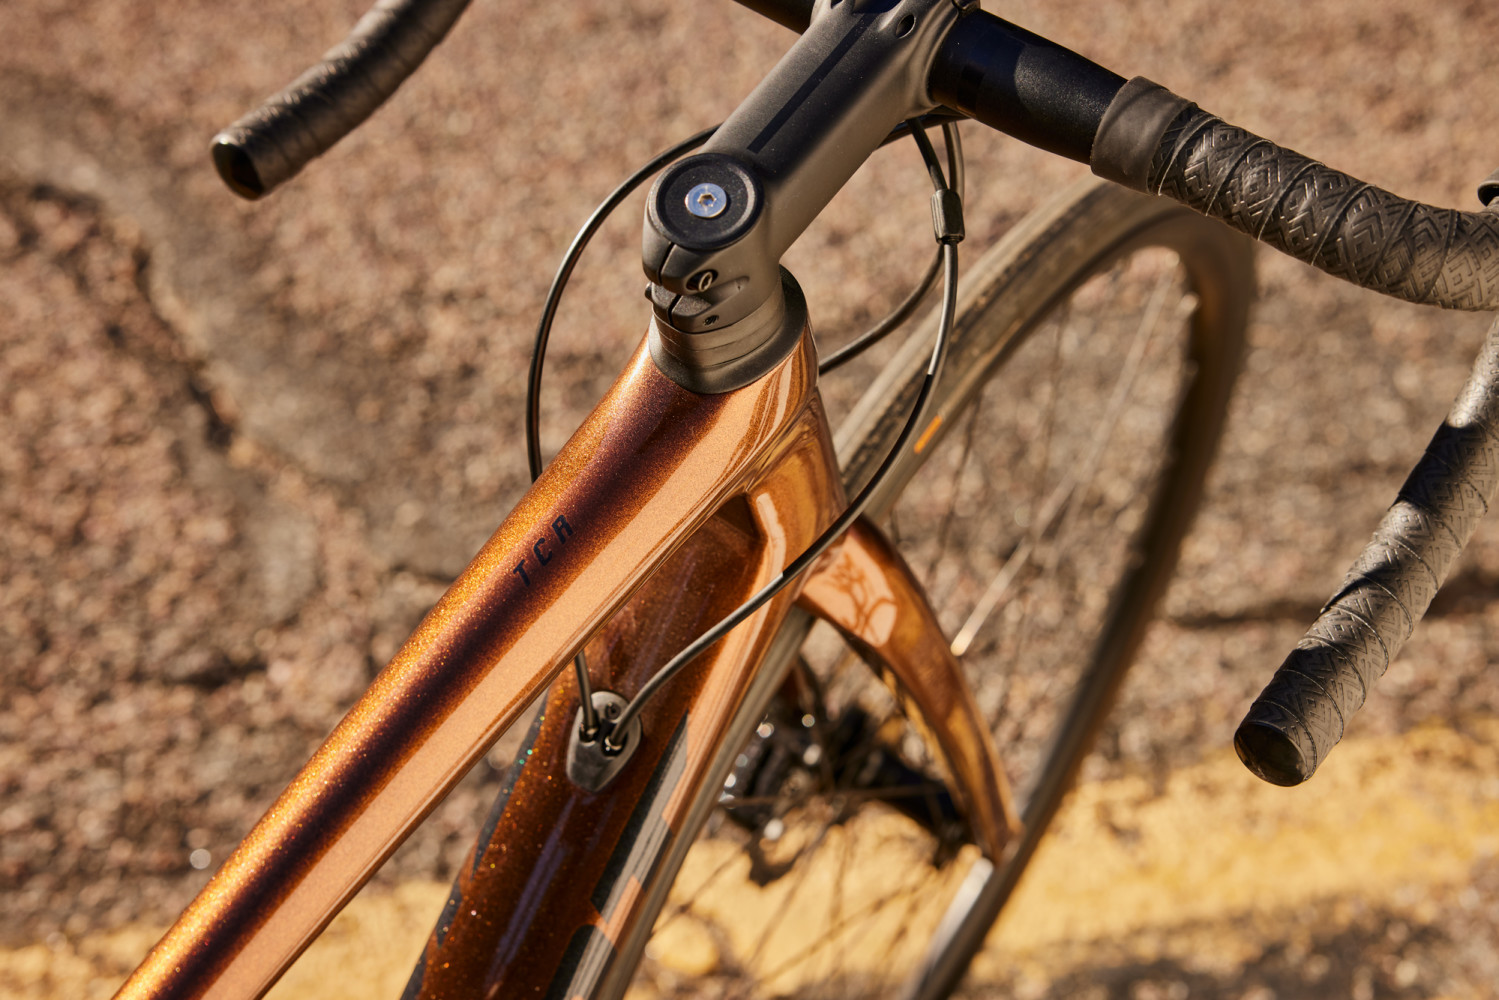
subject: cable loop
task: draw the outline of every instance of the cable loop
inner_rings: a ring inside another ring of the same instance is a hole
[[[621,712],[603,738],[604,752],[619,752],[623,747],[612,742],[611,737],[638,717],[646,702],[677,674],[738,625],[750,617],[816,563],[819,558],[841,538],[863,512],[877,489],[883,484],[910,441],[916,428],[924,424],[930,396],[943,367],[952,330],[955,324],[958,277],[958,251],[956,241],[940,242],[943,270],[943,304],[932,355],[910,416],[877,471],[846,509],[805,550],[753,596],[679,652],[648,680]],[[950,193],[959,204],[958,213],[961,218],[960,200],[950,187],[930,142],[921,128],[913,121],[912,134],[920,148],[936,191]]]

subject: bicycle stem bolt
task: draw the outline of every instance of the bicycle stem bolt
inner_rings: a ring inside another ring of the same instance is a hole
[[[724,189],[717,184],[705,182],[697,184],[687,194],[685,199],[686,207],[691,214],[700,218],[716,218],[724,211],[728,203],[728,198]]]

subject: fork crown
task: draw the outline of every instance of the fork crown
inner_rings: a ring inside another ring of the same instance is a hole
[[[652,354],[668,376],[696,392],[724,392],[750,384],[785,358],[785,339],[776,337],[785,310],[774,303],[782,293],[779,259],[897,124],[935,109],[928,82],[937,53],[953,25],[976,6],[960,7],[951,0],[816,0],[810,26],[767,77],[718,130],[702,152],[677,162],[658,178],[648,198],[643,229],[642,259],[653,309]],[[689,197],[709,184],[724,196],[711,215],[693,209]],[[711,352],[690,347],[697,340],[712,341]]]

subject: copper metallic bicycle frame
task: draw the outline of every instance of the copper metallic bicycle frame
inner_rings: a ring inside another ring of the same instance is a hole
[[[846,503],[816,382],[816,354],[802,305],[799,346],[767,376],[744,388],[717,395],[695,395],[661,374],[643,343],[607,395],[342,722],[122,988],[119,997],[258,997],[268,989],[453,785],[550,685],[543,710],[426,949],[406,995],[618,995],[688,844],[713,804],[736,754],[779,685],[812,614],[828,620],[890,678],[941,748],[979,846],[995,857],[1017,824],[992,742],[918,583],[875,525],[862,519],[813,571],[728,635],[645,706],[641,747],[616,780],[597,794],[583,791],[566,777],[565,758],[580,699],[567,664],[587,640],[593,685],[630,697],[669,657],[773,577],[834,519]]]

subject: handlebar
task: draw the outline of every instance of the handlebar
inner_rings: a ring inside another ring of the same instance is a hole
[[[1499,214],[1439,208],[1404,199],[1225,122],[1148,80],[1136,78],[1119,91],[1102,121],[1093,152],[1094,172],[1139,190],[1170,197],[1306,263],[1365,288],[1417,303],[1474,311],[1499,310]]]
[[[401,85],[445,35],[470,0],[379,0],[343,41],[287,87],[214,137],[211,152],[221,178],[237,195],[256,200],[290,178],[360,124]],[[930,83],[934,102],[1036,146],[1087,163],[1096,130],[1124,78],[1049,40],[976,9],[958,21],[938,52]],[[746,7],[801,33],[809,26],[814,4],[809,0],[735,0]]]
[[[1235,736],[1235,747],[1242,761],[1256,774],[1274,784],[1291,786],[1308,779],[1344,734],[1348,722],[1424,614],[1480,519],[1492,505],[1499,479],[1499,327],[1494,326],[1479,354],[1468,382],[1339,589],[1251,707]]]
[[[964,115],[1039,147],[1091,165],[1096,174],[1142,191],[1169,197],[1339,278],[1409,301],[1470,310],[1499,310],[1499,209],[1463,213],[1403,199],[1227,123],[1142,77],[1128,80],[1047,39],[977,9],[977,0],[952,0],[961,15],[938,45],[927,84],[936,111]],[[1292,784],[1307,779],[1341,736],[1351,715],[1424,612],[1499,484],[1499,330],[1498,326],[1481,353],[1470,382],[1342,587],[1261,695],[1236,735],[1235,745],[1249,768],[1273,783]],[[285,90],[214,138],[213,159],[229,187],[245,197],[258,198],[295,173],[363,120],[390,95],[444,36],[468,0],[380,0],[345,41]],[[794,31],[805,32],[822,0],[736,0]],[[1493,178],[1482,191],[1487,202],[1499,189]]]
[[[1396,196],[1227,123],[1153,83],[1137,77],[1119,91],[1101,125],[1092,156],[1094,172],[1137,189],[1174,198],[1306,263],[1365,288],[1410,301],[1466,310],[1499,310],[1499,202],[1481,213],[1438,208]],[[1476,362],[1469,382],[1340,588],[1252,706],[1235,734],[1235,749],[1252,772],[1277,785],[1296,785],[1310,777],[1344,733],[1348,722],[1425,612],[1499,488],[1499,329],[1496,325]]]
[[[1181,201],[1314,266],[1368,288],[1413,301],[1465,309],[1499,309],[1499,215],[1454,211],[1409,202],[1225,123],[1142,77],[1130,81],[1066,48],[977,8],[973,0],[952,0],[964,13],[942,42],[928,82],[934,103],[1062,156],[1091,164],[1098,175]],[[213,158],[228,186],[245,197],[260,198],[363,121],[421,62],[464,10],[469,0],[379,0],[344,41],[284,90],[214,137]],[[744,6],[795,30],[806,30],[815,8],[814,0],[736,0]]]
[[[212,156],[220,176],[235,193],[252,200],[261,197],[292,176],[367,119],[408,78],[446,34],[470,0],[377,0],[342,43],[325,53],[321,60],[284,89],[213,137]]]

